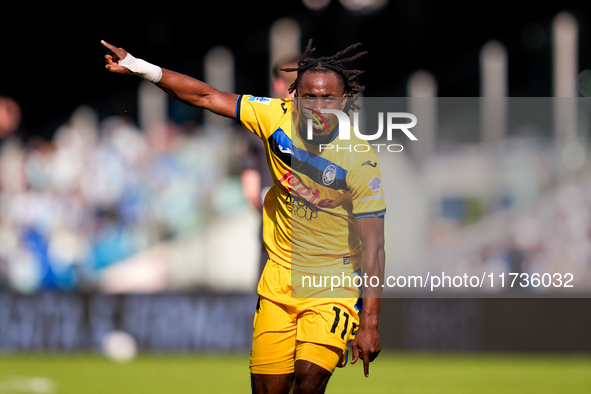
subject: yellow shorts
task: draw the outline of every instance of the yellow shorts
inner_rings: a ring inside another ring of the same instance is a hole
[[[250,360],[251,373],[264,374],[285,374],[294,372],[295,360],[306,360],[321,366],[332,373],[337,366],[341,367],[345,365],[347,356],[347,346],[355,337],[359,324],[359,316],[357,308],[358,298],[291,298],[291,270],[270,260],[264,270],[258,286],[259,301],[255,315],[252,350]]]

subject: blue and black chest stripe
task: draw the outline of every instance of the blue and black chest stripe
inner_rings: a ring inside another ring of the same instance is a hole
[[[304,149],[298,148],[293,146],[292,141],[280,127],[268,138],[269,147],[272,153],[285,164],[291,168],[292,173],[305,175],[318,184],[331,189],[336,190],[349,191],[346,181],[347,171],[340,166],[318,155],[311,153]]]

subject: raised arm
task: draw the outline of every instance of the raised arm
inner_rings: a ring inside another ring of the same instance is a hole
[[[376,215],[374,217],[360,218],[356,220],[357,230],[363,246],[362,274],[364,287],[363,292],[363,307],[359,329],[355,338],[351,344],[353,354],[352,365],[356,362],[359,357],[363,360],[365,377],[369,377],[369,363],[375,359],[381,350],[381,344],[378,332],[378,322],[381,305],[381,300],[385,261],[384,242],[384,218]],[[372,276],[379,278],[378,286],[370,286]]]
[[[114,73],[125,74],[136,74],[153,82],[172,97],[188,105],[209,110],[220,115],[234,118],[238,94],[222,92],[203,82],[191,77],[153,65],[130,55],[124,49],[116,47],[102,40],[102,44],[111,51],[105,57],[107,70]]]

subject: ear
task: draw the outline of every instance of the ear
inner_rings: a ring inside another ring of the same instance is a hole
[[[348,97],[346,93],[343,93],[342,97],[343,99],[341,103],[341,111],[345,111],[344,110],[347,104]]]

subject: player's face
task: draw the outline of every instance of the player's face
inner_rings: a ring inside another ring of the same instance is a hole
[[[308,117],[316,116],[312,124],[315,140],[319,141],[331,134],[338,125],[338,120],[335,114],[320,114],[321,109],[334,109],[343,110],[345,106],[346,102],[344,90],[342,83],[338,76],[332,72],[323,73],[307,72],[302,77],[297,89],[296,96],[300,98],[298,103],[300,112],[303,116],[300,117],[300,127],[306,127]],[[323,121],[316,121],[319,117]]]

